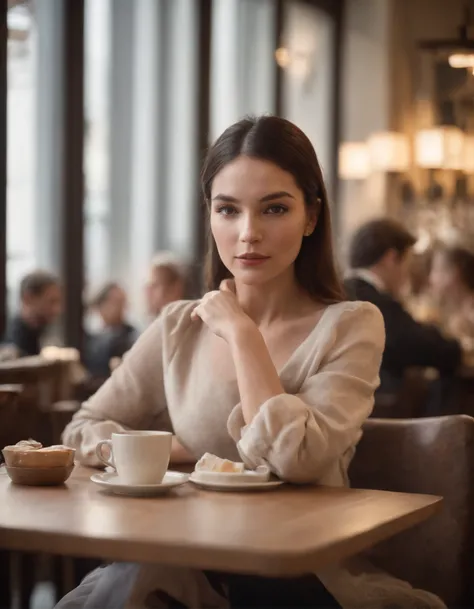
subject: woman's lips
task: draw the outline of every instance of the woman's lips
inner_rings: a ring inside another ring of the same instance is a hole
[[[270,259],[268,258],[270,257],[261,255],[251,254],[240,256],[236,258],[242,266],[258,266],[263,264]]]

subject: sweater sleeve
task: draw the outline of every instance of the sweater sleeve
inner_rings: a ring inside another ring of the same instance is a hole
[[[112,433],[129,429],[140,429],[171,430],[164,385],[164,360],[168,358],[165,347],[166,339],[173,334],[174,326],[179,325],[179,317],[189,317],[188,308],[180,303],[169,306],[143,334],[125,356],[123,362],[112,375],[90,399],[84,403],[63,432],[63,443],[76,449],[76,458],[83,464],[95,466],[100,465],[95,452],[96,445],[101,440],[110,438]]]
[[[372,410],[375,390],[379,383],[379,369],[384,347],[385,334],[382,316],[376,307],[368,303],[352,303],[334,322],[325,352],[319,366],[307,378],[296,395],[286,393],[273,397],[261,405],[260,410],[249,425],[245,426],[240,405],[236,407],[229,417],[228,430],[235,441],[242,459],[250,468],[266,463],[274,473],[284,480],[297,483],[316,482],[322,478],[327,470],[349,450],[355,446],[360,437],[362,425]]]

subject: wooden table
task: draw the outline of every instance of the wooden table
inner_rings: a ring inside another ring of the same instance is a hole
[[[89,480],[92,470],[77,466],[66,486],[53,488],[22,487],[11,484],[5,472],[0,474],[0,546],[9,549],[142,562],[148,562],[265,575],[294,575],[307,572],[354,554],[430,517],[440,505],[441,499],[437,497],[366,490],[285,486],[276,490],[260,493],[223,493],[200,491],[190,483],[161,498],[130,498],[106,494]]]

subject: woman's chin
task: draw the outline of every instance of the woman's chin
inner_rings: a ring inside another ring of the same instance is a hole
[[[257,287],[267,285],[278,279],[283,279],[283,275],[280,273],[269,272],[262,269],[261,270],[254,269],[250,270],[238,270],[234,272],[234,279],[238,284]]]
[[[234,273],[234,280],[239,283],[243,285],[256,286],[261,285],[267,282],[269,278],[267,273],[257,272],[253,269],[251,272],[245,271],[238,271]]]

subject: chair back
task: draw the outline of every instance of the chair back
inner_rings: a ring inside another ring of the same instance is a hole
[[[474,587],[472,581],[474,561],[474,419],[463,414],[443,417],[416,419],[370,419],[366,422],[363,434],[349,471],[352,486],[358,488],[370,488],[382,490],[438,495],[444,498],[443,506],[439,513],[425,522],[392,538],[370,550],[368,556],[375,565],[415,586],[437,594],[449,606],[474,606]]]

